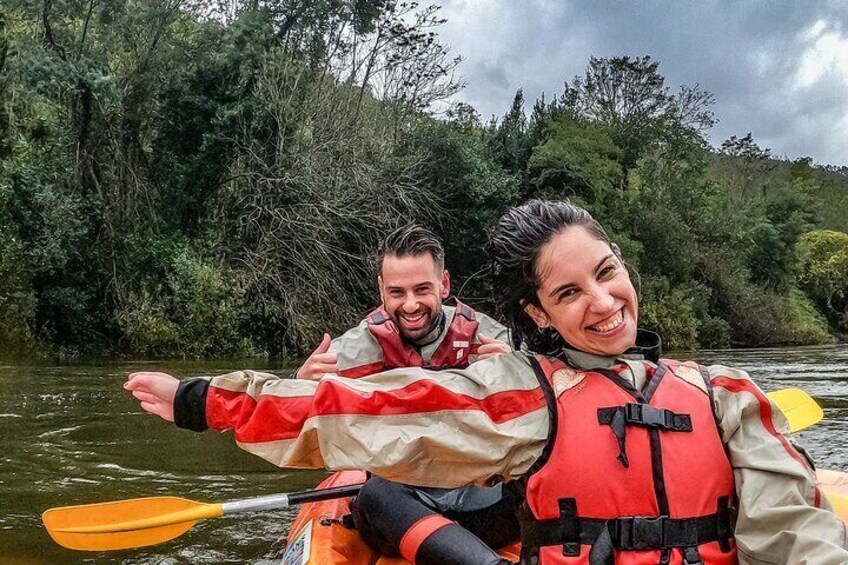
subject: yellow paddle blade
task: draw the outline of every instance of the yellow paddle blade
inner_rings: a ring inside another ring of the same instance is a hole
[[[844,521],[848,522],[848,496],[838,494],[836,493],[825,491],[825,495],[833,507],[835,513],[841,517]]]
[[[803,390],[796,388],[786,388],[767,393],[768,397],[775,403],[787,419],[791,432],[795,432],[811,426],[821,421],[824,415],[823,411],[813,398]]]
[[[124,549],[141,547],[156,544],[175,538],[190,529],[199,519],[217,517],[223,514],[221,504],[211,504],[201,503],[182,498],[162,496],[48,509],[42,514],[42,521],[55,542],[69,549],[91,551]]]
[[[848,523],[848,473],[833,470],[823,469],[817,469],[816,474],[820,488],[831,503],[835,512],[844,520]]]

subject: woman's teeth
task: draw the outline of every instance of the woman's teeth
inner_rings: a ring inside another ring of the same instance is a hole
[[[613,330],[620,326],[623,322],[623,310],[619,310],[616,314],[602,323],[596,324],[587,328],[590,330],[599,333],[605,333]]]

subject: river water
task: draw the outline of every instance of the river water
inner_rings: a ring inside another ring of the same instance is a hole
[[[286,529],[296,511],[259,513],[204,521],[171,542],[150,548],[104,553],[75,553],[55,545],[41,526],[40,513],[50,507],[167,494],[205,501],[218,501],[312,488],[323,473],[281,470],[235,448],[229,435],[184,432],[142,412],[120,386],[128,370],[167,370],[181,376],[216,374],[237,368],[284,370],[252,361],[208,364],[134,363],[61,366],[0,365],[0,559],[0,564],[159,564],[280,563]],[[825,408],[825,421],[799,435],[820,467],[848,470],[848,345],[806,348],[704,351],[688,356],[706,363],[720,363],[748,370],[766,391],[795,385],[811,393]]]

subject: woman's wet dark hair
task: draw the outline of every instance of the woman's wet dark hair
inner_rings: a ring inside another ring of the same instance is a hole
[[[540,306],[537,294],[540,284],[536,271],[537,261],[540,249],[557,234],[568,227],[577,226],[583,227],[594,237],[608,243],[618,256],[618,248],[611,243],[604,229],[587,211],[566,201],[550,201],[532,200],[520,206],[510,209],[502,216],[489,238],[488,251],[491,258],[495,292],[500,294],[496,297],[500,313],[512,328],[513,339],[516,347],[523,341],[530,350],[544,354],[554,354],[567,345],[561,336],[552,328],[541,331],[523,309],[528,304]]]

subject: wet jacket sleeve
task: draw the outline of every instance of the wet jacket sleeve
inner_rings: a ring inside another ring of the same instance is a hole
[[[512,346],[512,342],[508,328],[498,322],[489,316],[478,311],[477,313],[477,319],[479,324],[477,332],[479,334],[502,341]],[[479,343],[479,337],[474,340]]]
[[[254,371],[240,371],[210,379],[203,399],[194,386],[180,387],[175,403],[175,413],[198,414],[202,402],[207,426],[219,431],[232,430],[241,448],[280,466],[305,468],[364,469],[386,478],[422,486],[452,487],[487,483],[523,475],[542,452],[550,429],[546,403],[533,371],[522,354],[508,354],[479,362],[467,369],[433,372],[418,368],[398,369],[357,379],[328,376],[318,382],[281,379]]]
[[[349,378],[358,378],[381,371],[384,364],[384,358],[382,349],[376,339],[369,330],[365,319],[355,327],[349,330],[339,337],[333,340],[329,351],[337,354],[338,374]]]
[[[789,441],[788,425],[783,415],[744,372],[720,366],[708,367],[712,383],[721,433],[728,448],[735,475],[739,509],[736,530],[740,564],[848,564],[848,551],[846,547],[846,524],[833,512],[816,483],[814,472],[807,460]]]
[[[333,339],[328,352],[337,354],[338,375],[355,378],[382,371],[384,357],[380,346],[368,329],[367,323],[364,319],[359,325],[347,331],[340,336]],[[287,378],[296,379],[300,366],[288,373]]]

